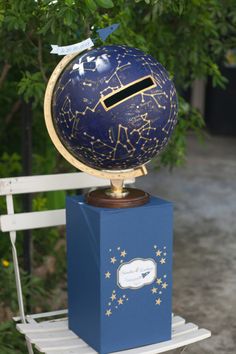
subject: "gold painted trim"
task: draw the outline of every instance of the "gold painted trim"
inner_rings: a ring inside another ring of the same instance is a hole
[[[101,98],[100,101],[105,111],[108,111],[113,108],[125,101],[133,97],[157,86],[152,76],[150,75],[146,76],[145,76],[140,79],[136,80],[129,84],[122,87],[115,91]],[[109,107],[106,106],[104,102],[106,99],[114,95],[119,92],[132,86],[137,83],[146,79],[149,78],[152,80],[153,84],[150,86],[131,95],[125,98],[120,101]]]
[[[147,173],[146,167],[143,165],[139,167],[132,170],[126,171],[109,171],[109,172],[92,168],[77,160],[63,145],[58,137],[54,127],[52,118],[51,105],[53,94],[54,88],[60,75],[64,69],[80,52],[77,52],[66,56],[60,61],[54,70],[48,82],[45,94],[44,101],[44,114],[46,126],[50,137],[52,141],[56,148],[63,157],[71,164],[75,167],[82,171],[87,173],[101,178],[110,179],[128,179],[146,175]]]

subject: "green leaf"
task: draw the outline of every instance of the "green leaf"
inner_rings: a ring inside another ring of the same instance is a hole
[[[75,1],[73,0],[65,0],[66,5],[70,7],[74,5],[75,3]]]
[[[114,7],[114,4],[112,0],[96,0],[97,5],[103,8],[110,8]]]
[[[97,6],[94,0],[85,0],[85,2],[86,6],[89,10],[94,11],[97,9]]]

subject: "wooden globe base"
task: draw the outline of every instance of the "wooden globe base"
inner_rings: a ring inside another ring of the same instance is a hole
[[[124,196],[119,198],[109,195],[108,190],[106,189],[99,189],[88,193],[85,198],[86,203],[93,206],[107,208],[124,208],[135,207],[140,206],[145,204],[149,201],[149,197],[150,197],[148,193],[138,189],[132,188],[126,188],[126,189],[128,193]]]

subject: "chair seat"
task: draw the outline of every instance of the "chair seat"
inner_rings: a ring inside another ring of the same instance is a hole
[[[58,318],[60,319],[38,322],[35,321],[36,318],[40,318],[53,316],[56,314],[63,314],[67,312],[66,310],[63,311],[51,312],[40,315],[33,315],[27,316],[28,324],[17,324],[18,331],[26,336],[26,338],[30,343],[34,344],[36,349],[40,352],[47,354],[94,354],[97,352],[88,345],[68,328],[68,318]],[[172,316],[172,339],[164,342],[122,351],[116,353],[121,354],[154,354],[161,353],[191,344],[207,338],[211,336],[211,332],[205,329],[199,329],[198,326],[192,323],[186,323],[185,319],[179,316]],[[15,320],[19,320],[19,318],[15,318]]]

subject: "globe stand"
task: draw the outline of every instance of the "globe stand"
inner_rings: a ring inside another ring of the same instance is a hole
[[[124,208],[135,207],[140,206],[145,204],[149,201],[149,197],[150,197],[148,193],[138,189],[132,188],[123,188],[124,180],[120,179],[111,179],[111,189],[99,189],[88,193],[85,199],[88,204],[98,207],[109,208]]]

